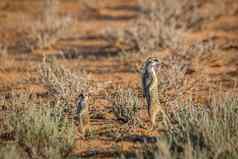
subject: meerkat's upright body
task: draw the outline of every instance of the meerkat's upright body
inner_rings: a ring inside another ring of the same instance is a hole
[[[159,104],[158,87],[159,82],[158,80],[157,73],[156,75],[158,68],[159,70],[160,62],[158,59],[154,58],[150,58],[146,60],[142,69],[142,82],[143,94],[144,98],[146,98],[148,113],[151,119],[152,124],[154,127],[156,119],[156,115],[161,111],[161,108]]]
[[[79,118],[80,122],[80,127],[83,133],[84,133],[85,127],[85,125],[87,125],[89,121],[89,112],[88,108],[87,101],[86,97],[82,94],[80,94],[76,102],[76,113]]]

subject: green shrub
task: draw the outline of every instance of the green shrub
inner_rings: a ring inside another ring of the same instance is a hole
[[[10,125],[15,134],[15,139],[19,145],[28,149],[28,155],[32,157],[49,158],[63,158],[69,152],[72,147],[74,143],[75,138],[76,130],[72,122],[64,116],[62,108],[58,107],[50,107],[47,105],[43,105],[41,106],[30,106],[30,108],[24,111],[18,112],[13,112],[10,117]]]
[[[40,70],[41,76],[42,81],[45,86],[48,87],[50,94],[56,96],[66,98],[75,97],[79,95],[81,91],[86,91],[88,82],[87,80],[87,76],[85,74],[81,73],[81,77],[71,72],[58,63],[57,62],[53,57],[49,58],[44,59],[44,60],[40,66]]]
[[[52,98],[47,102],[36,98],[34,95],[25,93],[17,94],[13,93],[10,95],[10,99],[1,98],[1,105],[5,108],[0,112],[4,120],[1,120],[0,133],[0,151],[1,153],[0,158],[10,158],[12,155],[12,158],[48,158],[59,159],[67,157],[70,153],[75,141],[76,133],[76,129],[74,124],[72,118],[71,114],[65,114],[65,107],[69,107],[68,104],[58,98]]]
[[[116,117],[119,120],[124,122],[125,123],[131,122],[134,123],[136,122],[138,118],[136,113],[138,112],[140,105],[140,101],[138,97],[135,94],[132,89],[121,89],[121,88],[116,91],[112,93],[110,100],[112,101],[113,107],[113,113]]]
[[[0,144],[0,158],[3,159],[20,159],[27,158],[26,154],[25,154],[21,151],[19,147],[16,143],[11,143],[13,144]]]
[[[178,145],[183,145],[191,143],[193,150],[199,149],[199,151],[207,151],[210,157],[220,155],[224,153],[229,152],[228,154],[238,155],[238,131],[237,133],[238,125],[238,97],[230,97],[222,100],[216,99],[215,100],[212,105],[208,108],[192,106],[191,105],[187,106],[181,107],[179,111],[173,114],[174,119],[177,123],[173,126],[169,135],[170,138],[173,144]],[[219,100],[219,102],[216,101]]]
[[[145,143],[140,151],[135,152],[136,155],[141,158],[150,158],[155,159],[159,158],[172,159],[209,159],[213,158],[218,159],[233,159],[238,158],[238,96],[229,96],[224,97],[214,98],[209,106],[196,106],[191,103],[181,104],[178,109],[178,110],[168,114],[171,124],[168,132],[161,133],[158,137],[158,141],[154,144],[147,144]]]

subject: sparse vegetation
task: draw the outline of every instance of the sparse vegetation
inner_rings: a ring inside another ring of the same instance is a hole
[[[72,121],[65,116],[64,112],[64,108],[59,104],[52,105],[51,103],[34,103],[29,95],[25,94],[21,95],[13,96],[12,100],[9,104],[7,109],[13,109],[6,112],[2,112],[5,113],[4,129],[1,133],[2,138],[6,134],[13,134],[11,136],[4,138],[5,142],[0,144],[1,157],[8,158],[8,153],[11,157],[22,158],[55,158],[59,159],[68,156],[68,155],[74,144],[75,139],[76,131],[75,127]]]
[[[48,87],[50,95],[52,95],[58,98],[70,99],[73,98],[77,97],[80,93],[89,91],[88,90],[88,85],[89,79],[87,75],[81,72],[79,76],[71,72],[65,68],[61,65],[57,63],[56,58],[55,60],[52,56],[51,58],[45,58],[40,67],[41,78],[43,83],[46,87]]]
[[[225,158],[238,158],[238,152],[237,135],[238,137],[237,128],[238,122],[237,118],[238,108],[238,100],[237,96],[233,96],[229,94],[225,96],[221,97],[217,97],[213,99],[211,105],[202,107],[194,106],[192,103],[182,104],[176,112],[171,114],[168,116],[172,123],[169,131],[158,137],[157,143],[152,145],[148,144],[144,145],[142,152],[137,152],[136,154],[143,158],[148,158],[185,159],[205,159],[214,158],[218,159]]]
[[[144,13],[137,19],[131,23],[128,28],[124,31],[117,31],[117,33],[113,33],[113,30],[108,33],[117,41],[124,41],[137,49],[141,52],[146,52],[154,50],[159,50],[162,48],[174,48],[182,43],[183,40],[182,33],[189,29],[195,23],[199,20],[198,14],[195,13],[198,7],[198,1],[191,1],[185,0],[181,1],[169,0],[170,1],[162,0],[154,0],[156,1],[151,0],[147,1],[145,0],[141,0],[139,4],[140,4],[141,9]],[[192,14],[184,14],[187,12]]]
[[[175,123],[172,128],[166,139],[169,145],[170,150],[176,152],[170,156],[181,156],[181,158],[214,158],[234,158],[238,157],[237,132],[237,117],[238,103],[237,96],[233,96],[230,94],[214,98],[210,106],[208,107],[204,106],[204,107],[195,106],[192,104],[187,104],[181,105],[178,112],[174,113],[172,119]]]
[[[68,33],[67,31],[70,29],[70,25],[72,24],[72,20],[73,19],[68,16],[66,16],[60,17],[58,11],[59,13],[59,3],[61,2],[54,0],[45,0],[45,10],[42,17],[42,21],[36,22],[32,28],[32,37],[35,42],[36,48],[46,48],[54,44],[58,40],[63,37],[66,37]]]
[[[174,50],[180,54],[195,54],[201,50],[200,46],[202,42],[203,44],[203,46],[207,48],[211,45],[211,41],[209,38],[207,42],[203,42],[198,41],[194,44],[190,46],[186,44],[184,34],[185,33],[201,30],[202,24],[206,21],[210,19],[214,19],[225,15],[224,9],[227,11],[228,1],[214,1],[212,2],[216,12],[212,13],[207,17],[203,16],[200,10],[202,3],[200,0],[192,0],[194,1],[186,0],[177,1],[175,0],[139,0],[139,5],[142,12],[137,19],[133,20],[126,29],[121,30],[109,29],[106,32],[108,39],[117,47],[122,51],[130,51],[132,50],[138,52],[147,53],[151,51],[159,51],[165,48],[168,48]],[[229,15],[235,15],[238,7],[234,1],[229,1],[234,5],[229,12]],[[125,45],[129,45],[126,48]]]
[[[69,153],[75,141],[76,131],[72,118],[72,114],[66,114],[66,112],[73,112],[68,109],[72,107],[72,102],[69,100],[76,97],[77,93],[86,89],[87,81],[83,76],[79,78],[57,64],[56,60],[50,58],[42,63],[40,69],[41,67],[42,82],[49,88],[49,92],[54,98],[46,103],[42,102],[38,103],[36,98],[29,94],[21,94],[19,95],[13,94],[10,101],[4,101],[2,106],[7,108],[11,112],[3,112],[5,116],[4,126],[0,126],[3,134],[14,134],[12,139],[15,144],[10,144],[6,143],[7,147],[1,149],[3,158],[7,157],[8,149],[13,157],[24,158],[25,155],[28,158],[65,158]],[[5,147],[2,144],[0,147]]]
[[[129,123],[134,124],[139,121],[138,120],[137,114],[141,106],[140,101],[140,100],[135,94],[132,89],[123,89],[119,88],[117,91],[113,92],[110,98],[110,101],[111,99],[113,105],[112,110],[113,114],[116,116],[117,120],[119,120],[125,123],[131,122]]]
[[[9,6],[17,9],[24,8],[25,4],[29,9],[28,11],[36,12],[33,19],[29,20],[28,14],[20,14],[16,21],[14,21],[14,31],[18,34],[17,38],[11,41],[7,41],[9,47],[13,47],[17,49],[21,53],[31,53],[38,50],[48,49],[52,47],[55,43],[61,39],[70,35],[70,31],[74,22],[73,17],[65,14],[60,14],[60,10],[61,2],[57,0],[41,0],[43,1],[38,1],[29,5],[28,1],[14,2]],[[13,27],[7,23],[5,27]],[[8,8],[8,4],[6,1],[6,8]]]
[[[10,118],[12,127],[16,134],[16,139],[19,144],[26,147],[30,152],[28,152],[30,156],[38,156],[36,157],[42,156],[45,158],[61,158],[68,153],[70,149],[73,145],[75,137],[75,128],[73,127],[73,123],[63,116],[62,108],[55,107],[57,108],[37,108],[33,106],[31,109],[21,114],[15,114]]]
[[[11,143],[13,144],[0,144],[0,158],[3,159],[18,159],[27,158],[27,155],[23,152],[21,152],[21,147],[15,143]]]

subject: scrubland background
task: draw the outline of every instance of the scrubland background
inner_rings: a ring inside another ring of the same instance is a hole
[[[0,158],[6,159],[85,158],[158,158],[169,159],[173,158],[198,159],[233,159],[238,158],[238,103],[237,90],[238,68],[238,0],[99,0],[0,0]],[[159,98],[166,113],[166,118],[162,123],[167,130],[150,130],[150,124],[140,86],[140,69],[147,57],[156,57],[162,60],[163,66],[158,74],[159,82]],[[75,116],[75,99],[82,92],[88,95],[88,103],[90,115],[90,124],[86,126],[86,131],[84,135]]]

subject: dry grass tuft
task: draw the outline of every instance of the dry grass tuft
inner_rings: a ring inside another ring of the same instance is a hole
[[[125,90],[120,88],[116,91],[112,93],[110,99],[113,105],[112,111],[115,116],[116,116],[117,120],[121,121],[124,123],[128,123],[133,125],[137,123],[139,120],[137,116],[139,114],[137,114],[140,108],[141,104],[139,99],[133,91],[132,89],[125,89]]]
[[[9,47],[17,50],[17,52],[26,53],[30,53],[36,50],[41,49],[47,49],[52,48],[57,41],[61,39],[70,35],[71,27],[73,25],[74,21],[72,17],[68,15],[60,15],[61,2],[57,0],[44,0],[36,2],[32,6],[25,1],[19,4],[27,8],[33,9],[37,14],[33,17],[35,18],[30,20],[27,14],[18,15],[18,21],[14,23],[14,27],[16,27],[15,31],[17,32],[17,36],[14,42],[9,41]],[[15,5],[19,3],[11,3],[11,5]],[[12,27],[9,23],[7,27]],[[19,9],[20,6],[15,6]],[[22,11],[25,12],[24,8]]]
[[[88,84],[86,75],[78,76],[72,73],[61,66],[52,58],[45,59],[40,66],[41,79],[43,83],[49,90],[49,94],[52,98],[46,102],[43,101],[37,98],[32,94],[25,93],[17,95],[13,93],[10,97],[10,100],[5,99],[1,99],[1,114],[4,118],[4,121],[0,120],[1,124],[0,128],[1,130],[0,137],[3,137],[6,143],[0,144],[0,152],[2,152],[1,157],[5,158],[9,150],[15,158],[26,158],[64,158],[68,156],[74,144],[76,135],[76,129],[72,119],[73,119],[73,115],[72,110],[69,109],[73,107],[72,99],[74,101],[75,97],[82,92],[87,92]],[[9,144],[10,140],[15,144]]]
[[[203,23],[207,20],[222,16],[223,15],[232,15],[236,14],[237,10],[237,4],[234,0],[230,2],[234,4],[230,11],[227,7],[228,5],[228,1],[218,1],[214,2],[213,6],[216,6],[216,14],[210,14],[206,17],[202,14],[201,9],[202,7],[208,7],[209,2],[204,3],[208,5],[206,6],[202,1],[198,0],[191,1],[189,0],[183,0],[179,1],[173,0],[140,0],[139,3],[142,12],[137,19],[132,21],[125,30],[120,30],[108,29],[106,32],[106,37],[111,41],[114,46],[118,48],[122,51],[133,51],[145,53],[152,51],[158,51],[162,49],[167,48],[174,50],[180,54],[186,54],[188,51],[190,55],[200,51],[201,49],[199,45],[203,43],[203,48],[211,45],[210,40],[204,42],[195,42],[192,46],[188,46],[185,41],[184,33],[190,32],[197,31],[201,29]],[[225,14],[224,10],[228,10],[231,12]]]
[[[57,62],[54,58],[50,58],[46,59],[46,57],[43,62],[40,66],[41,73],[41,77],[43,84],[47,87],[48,87],[50,95],[52,95],[56,97],[61,97],[67,99],[71,99],[69,98],[75,97],[81,93],[87,93],[88,89],[88,85],[89,79],[87,75],[83,73],[80,74],[80,76],[73,73],[72,73],[59,64]]]
[[[238,100],[237,96],[228,93],[222,96],[212,98],[212,102],[207,106],[200,107],[196,106],[190,101],[186,103],[180,104],[178,110],[175,112],[171,112],[168,116],[171,123],[169,131],[164,133],[159,136],[156,144],[144,144],[143,150],[135,152],[141,158],[149,158],[156,159],[154,158],[179,159],[206,159],[213,158],[217,159],[226,158],[238,158],[238,142],[237,138],[238,134],[237,132],[238,126]]]
[[[165,1],[167,0],[154,0],[156,1],[148,0],[149,1],[144,0],[140,0],[140,3],[139,3],[144,14],[141,14],[138,19],[132,22],[125,31],[117,31],[117,39],[115,38],[115,32],[113,35],[113,31],[109,31],[109,37],[114,37],[113,39],[116,39],[116,41],[124,41],[133,47],[141,52],[146,52],[154,50],[159,50],[162,48],[174,48],[174,45],[179,45],[183,39],[182,33],[192,28],[192,26],[196,24],[199,20],[199,15],[197,14],[197,10],[200,4],[196,1],[192,1],[184,0],[178,2],[173,0]]]
[[[23,152],[21,152],[21,148],[15,143],[11,143],[13,144],[3,144],[1,145],[0,143],[0,158],[3,159],[18,159],[27,158],[27,155]]]
[[[53,102],[46,103],[42,102],[35,102],[38,100],[31,96],[33,95],[25,94],[18,95],[13,95],[11,101],[5,103],[8,103],[7,110],[5,113],[4,124],[4,131],[1,131],[1,137],[5,135],[4,142],[0,144],[1,157],[6,158],[10,156],[17,158],[64,158],[69,155],[70,150],[71,150],[74,143],[76,134],[76,130],[72,120],[66,118],[64,113],[64,109],[57,101]]]
[[[65,16],[61,17],[58,15],[59,7],[59,3],[61,2],[54,0],[45,0],[45,8],[44,12],[40,21],[36,22],[32,28],[32,33],[31,35],[33,39],[35,46],[35,48],[46,48],[51,46],[56,43],[59,39],[68,35],[68,31],[72,22],[72,18],[68,17],[70,16]]]

